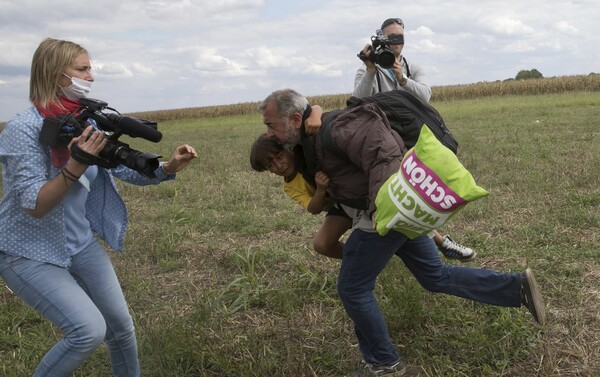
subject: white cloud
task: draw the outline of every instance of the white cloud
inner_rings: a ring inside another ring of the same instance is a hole
[[[429,28],[425,26],[420,26],[414,31],[410,31],[407,33],[411,35],[422,36],[433,36],[435,33]]]
[[[35,49],[33,46],[40,42],[41,40],[29,38],[9,32],[5,34],[3,31],[3,36],[0,42],[0,66],[6,65],[19,66],[30,65],[32,54]]]
[[[226,84],[206,82],[206,83],[202,84],[200,88],[201,91],[215,93],[226,93],[234,91],[241,91],[247,89],[247,84],[238,82],[230,83]]]
[[[533,28],[525,24],[520,20],[510,17],[500,16],[498,17],[487,17],[482,20],[482,25],[493,33],[497,35],[513,36],[518,35],[525,35],[530,34],[534,31]]]
[[[251,48],[246,51],[247,56],[259,67],[264,69],[273,68],[280,68],[290,66],[289,56],[293,53],[293,50],[284,48],[269,48],[265,45],[262,45],[255,48]]]
[[[109,79],[117,79],[128,78],[133,77],[133,72],[122,63],[108,62],[110,63],[95,62],[93,68],[94,68],[93,72],[97,79],[99,77]]]
[[[529,44],[529,42],[525,41],[518,41],[509,44],[500,49],[504,52],[513,54],[518,53],[534,51],[535,49],[534,47]]]
[[[233,77],[250,75],[249,71],[245,65],[236,62],[228,58],[218,54],[216,50],[212,49],[202,50],[198,51],[196,59],[193,64],[194,69],[204,74],[227,76]]]
[[[555,24],[555,28],[560,31],[566,33],[574,34],[578,32],[579,30],[575,27],[571,25],[566,21],[561,21]]]
[[[410,48],[418,51],[430,53],[433,52],[446,52],[450,49],[446,46],[438,43],[436,43],[430,39],[424,39],[410,46]]]
[[[156,74],[152,68],[151,67],[141,63],[135,62],[133,63],[132,64],[132,71],[137,72],[140,76],[144,76],[148,77],[152,76],[156,76]]]
[[[542,41],[538,44],[538,48],[544,51],[551,52],[556,52],[554,53],[561,51],[564,47],[562,42],[560,38],[555,37],[550,39],[546,39]],[[571,50],[571,47],[568,47],[569,50]]]
[[[342,77],[343,73],[340,69],[337,69],[330,64],[312,64],[308,63],[302,73],[323,77]]]

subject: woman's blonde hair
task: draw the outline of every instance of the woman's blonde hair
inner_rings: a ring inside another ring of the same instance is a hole
[[[34,104],[46,108],[49,102],[57,102],[60,94],[59,87],[59,81],[63,73],[81,53],[87,53],[87,50],[75,43],[69,41],[46,38],[40,44],[33,55],[31,69],[29,100]]]

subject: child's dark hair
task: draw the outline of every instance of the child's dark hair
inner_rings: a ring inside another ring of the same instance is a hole
[[[272,159],[284,149],[282,145],[274,138],[268,137],[266,133],[259,136],[254,142],[251,147],[250,156],[250,163],[253,170],[260,172],[268,170],[268,165]]]

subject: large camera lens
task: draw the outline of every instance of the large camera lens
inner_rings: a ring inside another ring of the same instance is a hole
[[[154,172],[159,166],[159,161],[160,155],[149,153],[144,153],[130,148],[127,144],[113,140],[109,140],[106,145],[100,153],[101,157],[109,161],[124,165],[131,169],[135,170],[147,177],[151,178],[155,177]]]
[[[376,58],[376,63],[383,68],[388,69],[386,68],[391,68],[394,64],[396,58],[392,51],[388,49],[383,49],[377,53]]]

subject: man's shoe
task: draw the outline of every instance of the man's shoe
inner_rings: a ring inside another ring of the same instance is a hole
[[[406,371],[404,361],[400,360],[395,363],[391,365],[382,365],[376,366],[362,361],[360,367],[354,371],[344,376],[346,377],[361,377],[384,376],[391,377],[404,375]]]
[[[521,289],[521,301],[524,306],[527,307],[537,323],[541,325],[545,325],[545,306],[543,298],[531,268],[527,268],[522,274]]]
[[[473,260],[476,256],[476,252],[470,248],[464,246],[455,242],[449,235],[446,235],[443,242],[441,246],[438,246],[439,251],[447,258],[451,259],[455,259],[464,262],[468,262]]]

